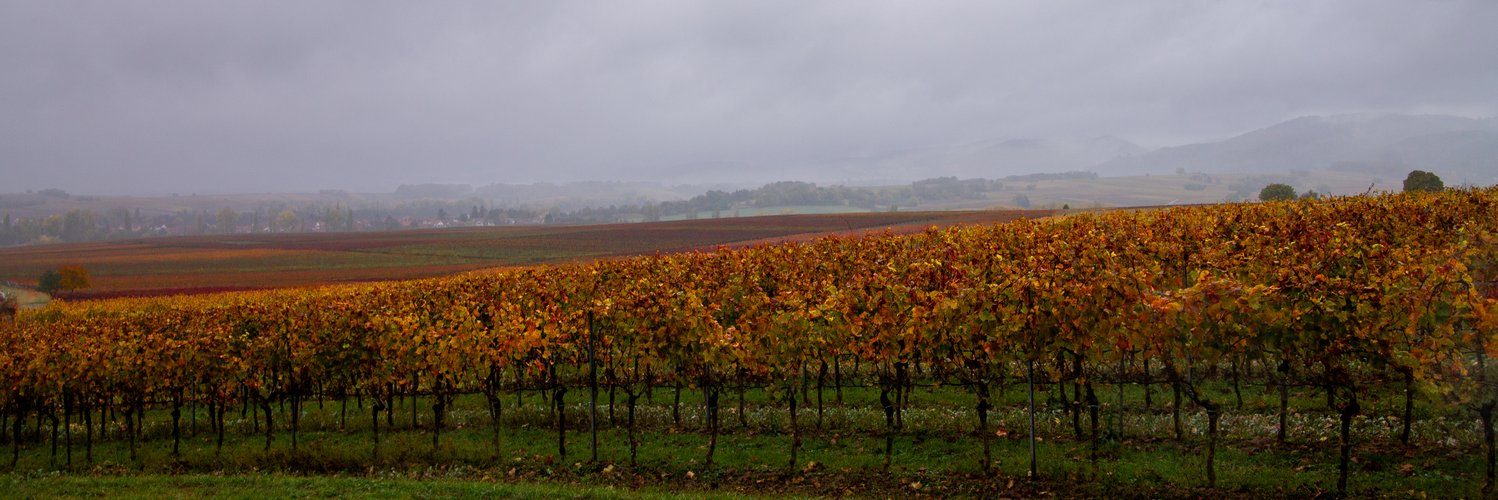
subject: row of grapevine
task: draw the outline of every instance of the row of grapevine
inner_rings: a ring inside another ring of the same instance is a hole
[[[1177,394],[1206,411],[1209,421],[1206,480],[1215,484],[1213,456],[1223,403],[1199,388],[1208,369],[1270,366],[1281,388],[1280,439],[1284,440],[1285,387],[1302,383],[1324,387],[1342,422],[1340,485],[1345,490],[1350,439],[1347,430],[1368,388],[1404,383],[1408,394],[1431,393],[1441,405],[1472,409],[1487,430],[1489,485],[1494,481],[1493,414],[1498,395],[1488,378],[1487,357],[1497,352],[1494,276],[1498,271],[1498,189],[1292,202],[1107,212],[989,226],[960,227],[902,236],[829,237],[815,242],[603,261],[587,264],[488,272],[438,279],[248,293],[59,304],[27,313],[0,334],[0,402],[18,427],[27,414],[83,418],[105,408],[124,412],[133,442],[146,408],[171,408],[174,421],[185,403],[207,405],[222,442],[224,408],[243,403],[264,409],[267,448],[273,436],[271,404],[290,403],[292,447],[296,447],[298,405],[331,394],[358,394],[373,400],[376,451],[381,410],[390,413],[395,395],[420,391],[433,397],[436,431],[451,396],[483,393],[497,416],[506,390],[547,390],[560,409],[570,388],[608,386],[624,391],[631,411],[640,392],[652,387],[688,384],[705,390],[710,433],[717,437],[720,390],[749,380],[783,398],[792,421],[791,464],[797,460],[798,387],[808,374],[855,363],[879,390],[886,421],[886,467],[914,372],[970,388],[978,397],[978,425],[986,430],[990,388],[1019,373],[1030,381],[1070,381],[1079,402],[1072,414],[1080,435],[1082,408],[1090,409],[1091,435],[1098,435],[1099,379],[1120,383],[1158,366]]]

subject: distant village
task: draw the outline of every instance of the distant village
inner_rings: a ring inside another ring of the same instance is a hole
[[[121,208],[99,211],[86,207],[41,217],[21,217],[5,214],[0,225],[0,246],[125,239],[143,237],[226,234],[380,231],[408,229],[491,226],[547,223],[548,213],[523,209],[494,209],[473,205],[466,210],[445,204],[430,211],[404,207],[399,209],[355,208],[338,205],[326,206],[313,204],[299,207],[264,207],[248,210],[225,208],[210,212],[206,210],[161,212],[149,210]]]
[[[526,186],[474,188],[458,185],[406,185],[389,195],[353,195],[332,189],[295,198],[290,195],[234,196],[175,196],[163,198],[109,198],[74,195],[55,189],[0,196],[0,246],[26,245],[188,235],[375,231],[520,225],[642,222],[787,213],[792,210],[835,211],[891,211],[956,200],[980,200],[990,193],[1018,189],[1038,179],[1096,178],[1093,172],[1012,176],[1001,180],[941,178],[918,181],[907,185],[880,187],[819,186],[813,183],[789,181],[771,183],[755,189],[717,190],[665,202],[639,194],[635,188],[587,184],[577,187],[538,186],[529,188],[530,193],[570,189],[566,194],[548,193],[546,199],[522,199]],[[1029,201],[1022,195],[1011,195],[1016,206],[1029,207]],[[496,195],[514,205],[501,207]]]

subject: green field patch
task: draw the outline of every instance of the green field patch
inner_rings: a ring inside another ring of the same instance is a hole
[[[11,297],[16,299],[20,308],[37,308],[45,306],[50,300],[50,296],[45,293],[31,289],[0,285],[0,291]]]
[[[147,499],[170,498],[325,498],[329,497],[380,498],[502,498],[529,499],[580,498],[615,499],[734,498],[738,496],[700,492],[689,494],[647,490],[633,490],[610,486],[591,486],[558,484],[498,482],[492,478],[461,479],[396,477],[308,476],[281,474],[253,474],[231,475],[201,474],[167,475],[144,474],[110,475],[68,475],[42,474],[29,477],[11,473],[0,480],[0,492],[11,498],[134,498]]]

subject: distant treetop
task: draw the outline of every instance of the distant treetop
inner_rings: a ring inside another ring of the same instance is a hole
[[[1261,190],[1258,197],[1262,201],[1279,201],[1292,200],[1296,199],[1298,195],[1293,187],[1289,185],[1280,183],[1274,183],[1266,186]]]
[[[1403,188],[1405,192],[1415,191],[1438,192],[1444,190],[1444,184],[1440,177],[1433,173],[1420,170],[1414,170],[1409,173],[1403,184]]]

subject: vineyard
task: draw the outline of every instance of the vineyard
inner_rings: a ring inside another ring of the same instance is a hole
[[[1002,222],[1022,217],[1042,217],[1055,212],[1047,210],[956,212],[890,212],[850,214],[769,216],[642,223],[482,227],[371,232],[215,234],[82,243],[0,248],[0,279],[33,285],[40,273],[66,265],[86,264],[91,276],[91,287],[67,294],[70,300],[194,294],[300,287],[345,283],[421,279],[497,267],[567,264],[607,258],[712,249],[721,245],[738,246],[808,239],[833,234],[858,234],[870,231],[916,232],[928,226]]]
[[[1063,438],[1081,455],[1084,476],[1108,472],[1126,435],[1161,441],[1199,440],[1191,481],[1206,488],[1219,488],[1219,451],[1258,442],[1271,449],[1299,439],[1292,421],[1319,411],[1333,426],[1334,482],[1325,488],[1342,494],[1361,469],[1358,444],[1376,433],[1417,455],[1425,448],[1483,455],[1479,488],[1491,494],[1495,481],[1494,409],[1498,406],[1498,375],[1488,358],[1498,353],[1498,189],[1097,213],[866,237],[827,237],[813,241],[469,274],[455,277],[290,290],[52,304],[0,328],[0,405],[13,457],[50,446],[52,459],[72,462],[77,445],[90,459],[97,444],[170,449],[173,456],[201,417],[214,441],[263,435],[265,450],[306,448],[305,425],[322,435],[358,428],[369,462],[400,452],[419,421],[436,449],[445,434],[488,424],[494,449],[537,426],[506,423],[543,421],[553,438],[550,458],[629,467],[669,429],[685,428],[707,444],[674,454],[707,470],[726,452],[719,441],[763,433],[777,436],[779,468],[808,471],[804,448],[854,438],[874,442],[878,471],[899,466],[900,447],[934,435],[970,452],[967,474],[1001,486],[1047,476],[1048,447]],[[1465,422],[1473,431],[1421,437],[1420,418]],[[936,393],[964,423],[932,425]],[[325,405],[339,407],[340,420],[301,421]],[[647,401],[669,398],[670,417],[643,411]],[[409,399],[409,425],[399,426],[395,414]],[[1015,465],[995,458],[1017,451],[1028,458]],[[1251,417],[1266,425],[1222,427]]]

